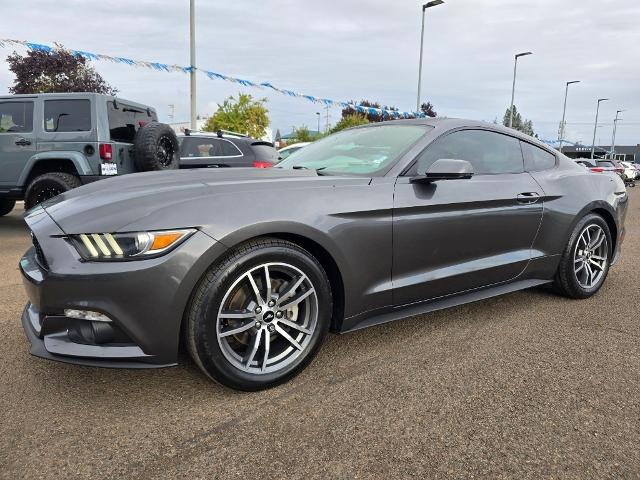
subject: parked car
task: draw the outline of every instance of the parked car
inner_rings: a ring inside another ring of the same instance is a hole
[[[233,388],[252,391],[284,383],[311,362],[329,331],[344,332],[549,283],[558,293],[576,299],[592,297],[601,287],[620,252],[629,197],[620,177],[592,173],[530,136],[494,124],[456,119],[417,119],[377,123],[341,131],[311,144],[272,169],[210,169],[130,175],[81,187],[49,200],[25,216],[34,244],[19,262],[29,300],[21,318],[34,355],[63,362],[110,367],[156,367],[176,364],[181,337],[198,367],[211,378]]]
[[[277,161],[277,151],[272,143],[251,138],[247,136],[231,132],[220,131],[216,133],[188,131],[178,137],[180,148],[180,168],[206,168],[239,167],[271,168]]]
[[[169,126],[158,122],[155,110],[151,107],[110,96],[90,93],[71,93],[67,94],[48,94],[0,96],[0,216],[8,214],[13,208],[16,200],[24,200],[27,210],[47,199],[86,183],[111,176],[143,171],[172,169],[178,167],[178,146],[176,136]]]
[[[617,161],[613,160],[607,160],[593,159],[595,160],[581,158],[576,160],[575,159],[576,163],[580,164],[591,170],[592,172],[599,173],[610,173],[615,174],[621,177],[624,171],[624,167]]]
[[[306,146],[312,142],[300,142],[285,147],[279,150],[278,151],[278,156],[279,162],[287,158],[292,154]]]
[[[631,180],[635,180],[640,179],[640,168],[637,164],[630,162],[621,161],[620,163],[624,169],[624,174],[627,179]]]

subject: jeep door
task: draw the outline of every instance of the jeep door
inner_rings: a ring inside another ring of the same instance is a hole
[[[21,173],[29,158],[36,153],[36,136],[34,132],[34,100],[20,98],[15,100],[0,100],[0,190],[8,190],[12,187],[16,187]]]

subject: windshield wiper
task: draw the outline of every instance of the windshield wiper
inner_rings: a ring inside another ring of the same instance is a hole
[[[302,165],[295,165],[291,167],[293,168],[291,169],[302,170],[311,170],[307,167]],[[322,167],[315,169],[314,169],[318,176],[328,175],[320,172],[328,167],[324,166],[326,167]]]

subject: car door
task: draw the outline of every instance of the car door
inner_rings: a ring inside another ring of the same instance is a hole
[[[524,270],[530,258],[532,245],[542,218],[542,209],[540,187],[530,175],[524,172],[522,151],[518,139],[489,130],[465,129],[452,132],[438,138],[421,153],[407,173],[397,179],[394,200],[393,243],[393,288],[395,305],[409,304],[511,280]],[[441,158],[468,160],[475,170],[471,179],[443,180],[430,183],[410,183],[411,176],[423,174],[432,163]]]
[[[36,137],[33,124],[34,102],[30,100],[8,101],[0,101],[0,186],[13,187],[17,186],[20,175],[28,160],[36,151]]]

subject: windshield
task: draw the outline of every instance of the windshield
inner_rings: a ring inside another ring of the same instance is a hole
[[[389,167],[397,158],[417,141],[432,127],[425,125],[403,125],[395,124],[346,130],[336,133],[305,147],[278,164],[278,167],[287,169],[298,168],[321,170],[323,174],[341,174],[370,175]]]

